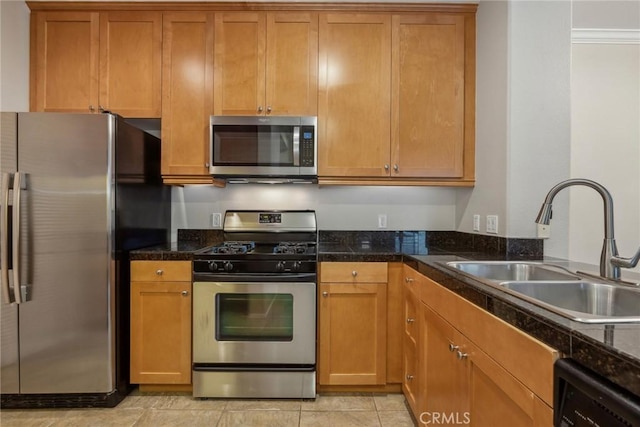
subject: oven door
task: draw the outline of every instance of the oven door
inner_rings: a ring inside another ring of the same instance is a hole
[[[195,282],[193,289],[193,362],[203,364],[315,364],[316,346],[316,284],[312,282],[253,283],[249,282]]]

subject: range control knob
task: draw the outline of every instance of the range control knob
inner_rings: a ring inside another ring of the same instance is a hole
[[[233,269],[233,264],[230,262],[228,261],[224,263],[224,270],[228,272],[232,271]]]
[[[219,267],[217,263],[213,261],[211,261],[208,263],[208,267],[210,271],[214,272],[218,270],[219,268]]]
[[[297,261],[296,261],[294,262],[293,263],[291,269],[293,272],[297,272],[300,271],[301,267],[301,262]]]
[[[275,268],[277,272],[283,272],[285,269],[285,263],[281,261],[280,261],[276,264]]]

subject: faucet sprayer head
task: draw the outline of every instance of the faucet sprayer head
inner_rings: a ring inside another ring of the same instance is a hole
[[[535,221],[536,223],[540,224],[549,225],[552,214],[552,207],[551,203],[543,203],[542,207],[541,208]]]

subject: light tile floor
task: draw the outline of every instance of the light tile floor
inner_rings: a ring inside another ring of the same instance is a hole
[[[400,394],[319,395],[315,400],[241,400],[195,399],[188,394],[142,393],[134,392],[115,408],[98,409],[16,410],[0,410],[0,426],[5,427],[19,426],[24,427],[128,427],[158,427],[162,426],[179,427],[230,427],[241,426],[260,427],[264,426],[337,427],[365,426],[390,427],[413,427],[414,423],[407,409],[404,396]]]

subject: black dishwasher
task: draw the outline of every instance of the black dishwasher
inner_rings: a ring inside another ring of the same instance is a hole
[[[589,426],[612,427],[640,427],[640,398],[603,377],[584,367],[570,358],[556,360],[554,367],[554,427],[574,427]]]

